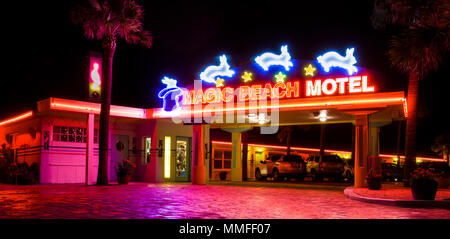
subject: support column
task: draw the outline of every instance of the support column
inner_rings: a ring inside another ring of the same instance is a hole
[[[247,167],[248,161],[248,134],[247,132],[243,132],[241,135],[242,145],[242,179],[243,181],[247,181],[248,179],[248,171]]]
[[[231,177],[231,181],[238,182],[242,182],[242,156],[241,151],[242,153],[241,138],[241,132],[232,132],[232,162]]]
[[[86,168],[85,181],[87,185],[91,185],[96,184],[97,178],[98,169],[94,169],[94,165],[97,165],[98,168],[98,158],[94,158],[94,132],[95,116],[93,113],[89,113],[87,116],[86,138]]]
[[[205,172],[206,172],[204,156],[203,128],[202,125],[198,124],[194,124],[196,125],[193,125],[193,129],[192,162],[192,184],[203,185],[206,183],[205,180]]]
[[[369,136],[368,115],[357,115],[355,125],[355,154],[354,177],[355,175],[354,183],[354,187],[357,188],[368,186],[365,180],[367,173],[367,159],[369,152]]]
[[[242,152],[242,138],[241,133],[252,129],[253,128],[223,128],[221,129],[232,134],[232,148],[231,177],[231,181],[238,182],[242,182],[243,176],[242,157],[243,159]]]
[[[203,132],[204,138],[203,136],[204,154],[204,163],[205,171],[204,169],[205,175],[205,183],[209,182],[210,174],[209,175],[209,170],[211,158],[212,149],[211,145],[210,136],[210,125],[203,125]]]
[[[375,171],[376,173],[381,175],[381,161],[379,157],[379,131],[380,131],[379,127],[373,126],[371,123],[370,128],[370,150],[369,155],[375,157],[372,165],[370,165]]]

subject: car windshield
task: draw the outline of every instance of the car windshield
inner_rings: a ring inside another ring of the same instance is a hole
[[[303,161],[302,157],[300,156],[295,155],[291,155],[289,156],[285,156],[283,160],[283,161],[288,162],[296,162]]]
[[[335,155],[329,155],[327,156],[323,156],[322,161],[323,162],[343,162],[339,156]]]
[[[283,155],[271,155],[269,158],[269,160],[274,161],[272,162],[278,161],[281,157]]]

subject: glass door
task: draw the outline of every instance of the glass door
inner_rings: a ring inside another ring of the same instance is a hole
[[[190,138],[181,137],[177,137],[176,142],[176,148],[175,177],[175,181],[186,182],[190,181],[191,172],[191,155],[192,153],[190,149]]]

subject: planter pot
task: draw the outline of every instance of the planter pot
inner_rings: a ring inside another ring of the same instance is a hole
[[[128,184],[131,178],[131,175],[119,175],[117,176],[118,178],[118,183],[121,184]]]
[[[413,197],[416,200],[434,200],[435,198],[436,193],[438,185],[438,182],[434,180],[430,179],[413,179],[411,185],[411,189]]]
[[[224,181],[225,179],[226,181],[227,172],[223,172],[219,173],[219,176],[220,180]]]
[[[367,184],[368,182],[369,189],[374,190],[379,190],[381,187],[382,177],[368,177],[367,180]]]

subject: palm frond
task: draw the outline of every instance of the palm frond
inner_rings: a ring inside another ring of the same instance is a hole
[[[143,30],[143,23],[144,11],[142,7],[133,0],[89,0],[88,6],[76,6],[71,12],[71,17],[73,22],[78,25],[81,25],[85,34],[88,39],[94,38],[104,40],[114,40],[118,37],[124,39],[127,43],[136,44],[141,44],[147,47],[152,46],[152,38],[150,32]]]
[[[420,80],[432,71],[437,69],[442,61],[445,54],[449,47],[448,42],[448,34],[444,33],[438,29],[432,28],[417,28],[415,29],[406,29],[399,36],[394,36],[390,43],[388,55],[392,65],[402,72],[406,73],[413,72],[417,73]]]

